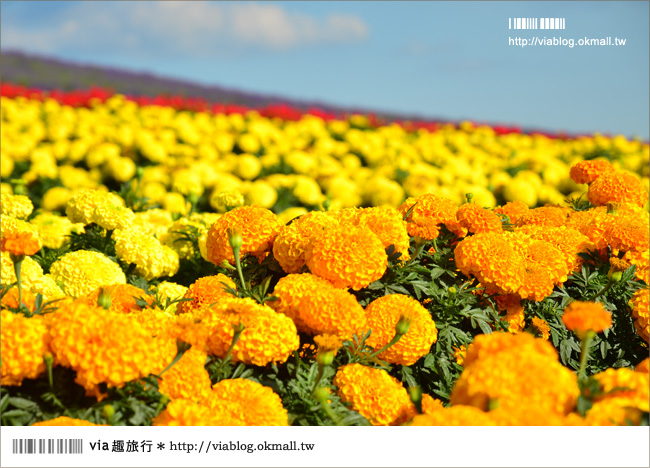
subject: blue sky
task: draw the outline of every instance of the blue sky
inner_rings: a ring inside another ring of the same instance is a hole
[[[106,65],[249,91],[371,109],[400,112],[456,120],[465,118],[484,122],[514,124],[553,131],[618,133],[649,138],[649,2],[172,2],[55,2],[1,1],[1,50],[19,50],[86,64]],[[544,38],[573,39],[617,37],[627,40],[625,46],[508,46],[509,38]],[[508,30],[508,17],[565,17],[566,30]]]

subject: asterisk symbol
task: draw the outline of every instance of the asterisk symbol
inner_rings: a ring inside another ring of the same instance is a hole
[[[157,449],[160,450],[164,450],[165,446],[165,444],[161,442],[157,444]]]

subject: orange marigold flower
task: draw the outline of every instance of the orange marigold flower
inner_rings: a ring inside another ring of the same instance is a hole
[[[508,216],[511,224],[515,224],[519,218],[521,216],[529,211],[529,207],[525,203],[518,201],[507,202],[504,206],[499,206],[494,208],[493,212],[496,214],[500,214]]]
[[[22,232],[9,232],[2,237],[0,245],[2,251],[6,251],[13,255],[18,256],[28,255],[29,256],[33,255],[40,250],[40,241],[34,234],[28,231],[24,231]]]
[[[590,331],[598,333],[608,329],[612,324],[612,320],[611,313],[605,310],[602,303],[577,301],[573,301],[565,308],[562,316],[562,320],[566,327],[577,335],[582,339]]]
[[[467,349],[466,345],[462,345],[458,347],[453,346],[454,356],[456,363],[462,366],[464,363],[467,350]]]
[[[500,407],[487,413],[495,424],[501,426],[556,426],[573,425],[568,422],[566,416],[524,404],[524,405],[505,408]]]
[[[51,339],[44,316],[36,315],[28,318],[22,314],[15,314],[3,309],[0,314],[1,325],[0,330],[0,355],[2,356],[0,368],[0,384],[4,386],[21,385],[24,379],[35,379],[45,371],[44,355],[51,352],[50,343]]]
[[[501,233],[490,233],[480,233],[462,240],[457,246],[454,252],[455,261],[456,265],[464,275],[474,275],[482,285],[496,290],[504,294],[514,293],[521,287],[525,271],[525,259],[516,252]]]
[[[576,374],[559,363],[557,352],[548,341],[537,339],[528,333],[504,334],[510,338],[504,340],[502,333],[487,335],[479,335],[469,347],[463,372],[455,384],[450,400],[452,405],[471,405],[483,410],[494,404],[505,409],[516,408],[523,404],[559,414],[566,414],[574,408],[580,392],[578,387]],[[495,343],[489,343],[493,339]]]
[[[50,420],[38,422],[31,425],[32,426],[108,426],[106,425],[95,424],[85,420],[77,419],[64,416],[61,416]]]
[[[339,368],[333,380],[334,385],[338,388],[338,394],[344,403],[349,403],[352,409],[365,417],[371,424],[376,426],[397,425],[405,423],[411,413],[412,403],[407,391],[399,381],[381,369],[372,368],[358,364],[349,364]]]
[[[194,400],[188,399],[175,399],[168,404],[165,410],[152,419],[153,426],[214,426],[231,425],[229,426],[244,425],[236,421],[230,420],[224,421],[221,414],[216,413],[207,405],[198,403]]]
[[[278,262],[286,273],[299,273],[305,265],[305,251],[310,241],[325,230],[339,225],[338,221],[328,214],[323,212],[313,211],[299,217],[289,224],[282,227],[273,244],[273,253]]]
[[[533,317],[531,321],[531,326],[536,333],[542,337],[543,339],[548,340],[550,333],[550,328],[547,322],[542,319],[537,317]]]
[[[636,266],[635,273],[635,277],[640,280],[644,281],[646,284],[650,284],[650,251],[646,249],[647,250],[635,251],[627,251],[623,258],[631,264]]]
[[[171,400],[179,398],[184,399],[202,400],[209,394],[211,385],[210,378],[207,371],[204,366],[207,358],[207,353],[197,348],[193,347],[185,352],[181,359],[169,369],[163,373],[159,388],[160,393],[167,395]]]
[[[335,352],[339,350],[342,345],[342,340],[336,335],[325,334],[314,336],[314,341],[318,348],[318,352],[322,352],[324,353],[331,352]]]
[[[614,172],[614,168],[609,161],[603,160],[583,160],[572,166],[570,170],[570,177],[576,184],[590,184],[596,180],[601,176],[608,173]]]
[[[434,322],[429,312],[416,300],[408,296],[397,294],[393,294],[381,297],[373,301],[366,307],[365,312],[369,326],[372,332],[366,343],[373,348],[377,350],[388,344],[396,334],[396,327],[402,316],[408,315],[411,320],[407,333],[403,335],[399,341],[377,356],[390,363],[409,366],[413,364],[430,351],[431,347],[437,339],[437,330]]]
[[[99,384],[104,383],[111,387],[119,387],[129,381],[162,371],[173,359],[177,351],[175,341],[154,338],[136,319],[131,313],[127,315],[90,306],[79,300],[58,309],[52,320],[50,333],[52,337],[51,346],[56,363],[76,370],[77,374],[75,381],[85,388],[89,393],[96,392]]]
[[[492,420],[491,414],[472,406],[461,405],[458,405],[447,408],[443,408],[437,411],[418,415],[407,424],[411,426],[493,426],[497,424]]]
[[[635,292],[630,301],[629,304],[632,310],[632,316],[634,320],[634,325],[638,334],[648,343],[650,340],[649,312],[650,304],[650,290],[646,289],[640,289]]]
[[[236,420],[247,426],[288,426],[288,412],[283,406],[281,398],[271,388],[246,379],[225,379],[214,385],[206,400],[205,404],[218,414],[223,412],[227,414],[228,419]]]
[[[294,350],[299,349],[299,339],[294,321],[284,315],[276,312],[267,306],[260,305],[249,298],[233,298],[224,300],[206,310],[203,314],[203,318],[211,327],[211,333],[207,342],[209,353],[224,358],[231,345],[234,334],[234,327],[242,325],[245,327],[232,351],[231,357],[233,361],[262,366],[272,362],[284,363]]]
[[[259,259],[263,259],[271,249],[274,241],[282,225],[275,214],[264,208],[257,206],[242,206],[224,214],[213,224],[208,232],[206,245],[208,260],[216,265],[220,265],[225,260],[233,264],[235,260],[229,241],[228,231],[233,228],[241,230],[242,242],[240,257],[249,253]]]
[[[641,423],[642,412],[640,409],[633,406],[628,398],[610,398],[595,402],[587,412],[584,421],[584,425],[593,426],[624,426],[633,425],[637,426]]]
[[[406,219],[408,232],[409,236],[417,236],[429,240],[435,239],[439,236],[440,225],[444,224],[452,231],[464,234],[462,228],[458,223],[456,219],[456,215],[458,208],[456,203],[449,199],[431,194],[425,194],[416,198],[409,198],[398,208],[403,217],[412,208],[414,209]]]
[[[183,297],[185,299],[193,299],[190,301],[183,301],[178,303],[177,308],[177,314],[182,314],[202,309],[207,307],[221,300],[234,297],[224,289],[228,286],[235,290],[236,286],[232,279],[220,273],[216,275],[203,277],[196,280],[189,288]]]
[[[529,225],[533,225],[549,227],[557,227],[565,225],[568,217],[571,213],[571,209],[566,207],[547,206],[531,209],[519,216],[514,225],[518,227]]]
[[[595,244],[586,236],[575,229],[564,226],[556,227],[540,227],[528,225],[520,228],[520,231],[527,233],[534,239],[546,241],[559,251],[565,263],[567,272],[577,271],[580,267],[585,260],[578,254],[596,250]]]
[[[500,311],[505,311],[505,315],[500,319],[509,323],[508,331],[511,333],[517,333],[523,330],[525,323],[524,307],[521,303],[521,299],[519,295],[515,294],[504,295],[496,296],[496,301]]]
[[[115,284],[117,285],[103,286],[90,293],[83,298],[88,305],[93,306],[98,305],[98,300],[101,295],[107,296],[110,300],[110,306],[108,310],[123,313],[129,313],[143,310],[142,307],[137,305],[136,298],[141,298],[150,304],[153,302],[153,297],[148,295],[141,289],[135,286],[128,284]]]
[[[650,358],[647,358],[642,361],[635,367],[635,371],[639,372],[648,373],[650,372]]]
[[[326,334],[336,335],[342,339],[350,339],[355,334],[361,334],[367,331],[368,326],[364,311],[357,301],[354,295],[345,290],[335,288],[332,284],[325,280],[309,274],[289,275],[279,280],[273,293],[279,299],[270,303],[271,307],[293,319],[299,329],[304,332],[315,335]]]
[[[603,237],[606,243],[610,245],[612,249],[626,252],[631,250],[646,251],[650,248],[650,227],[648,220],[636,217],[626,216],[613,216],[609,215],[603,223]]]
[[[387,267],[387,255],[381,241],[370,229],[352,226],[339,226],[323,232],[309,243],[305,251],[305,257],[306,263],[312,273],[330,281],[337,287],[342,288],[350,287],[357,291],[382,277]]]
[[[375,207],[371,208],[365,208],[360,211],[356,219],[356,225],[370,229],[379,239],[385,248],[393,245],[396,252],[402,253],[400,260],[405,261],[410,258],[409,251],[410,240],[407,230],[407,224],[398,210],[391,207]]]
[[[643,207],[648,200],[648,193],[639,179],[633,175],[623,172],[614,172],[605,174],[600,177],[589,186],[587,197],[593,205],[599,206],[603,206],[610,202],[619,202],[631,203]]]
[[[459,206],[456,216],[460,225],[471,233],[490,232],[497,232],[503,230],[501,220],[496,214],[473,203],[467,203]]]
[[[610,368],[593,376],[598,383],[601,394],[595,396],[594,400],[598,401],[623,398],[628,400],[629,406],[633,406],[645,412],[649,412],[650,400],[650,375],[642,372],[637,372],[628,368]]]
[[[19,307],[18,298],[19,300],[19,295],[17,286],[8,290],[6,294],[2,297],[1,302],[1,309],[16,309]],[[35,303],[36,297],[29,291],[23,289],[22,294],[22,301],[23,305],[27,307],[29,311],[34,311],[35,307]]]

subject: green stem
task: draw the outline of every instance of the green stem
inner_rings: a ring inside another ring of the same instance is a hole
[[[241,334],[245,328],[242,324],[241,327],[236,329],[235,330],[231,343],[231,344],[224,358],[223,359],[221,366],[223,366],[230,358],[232,352],[239,339]]]
[[[395,335],[390,342],[380,349],[374,352],[367,357],[371,359],[375,357],[383,352],[395,344],[400,340],[403,335],[401,334],[396,333]]]
[[[341,420],[331,409],[326,400],[326,397],[322,396],[322,392],[315,392],[316,397],[324,411],[327,415],[337,426],[341,425]]]
[[[424,240],[416,243],[416,248],[412,258],[407,262],[406,261],[405,267],[413,262],[419,257],[423,250],[424,246],[426,242]]]
[[[605,293],[610,289],[614,282],[610,277],[605,287],[598,292],[591,300],[593,301],[597,298]]]
[[[19,311],[22,310],[23,303],[22,302],[22,291],[21,276],[21,272],[22,258],[14,260],[14,269],[17,280],[18,294],[18,307]]]
[[[583,380],[586,376],[585,377],[586,369],[586,365],[588,360],[589,354],[589,350],[592,340],[595,335],[593,331],[589,331],[581,343],[581,352],[580,365],[578,373],[578,380]]]
[[[324,373],[324,370],[325,366],[320,364],[319,363],[319,367],[317,377],[312,390],[312,394],[315,392],[318,387],[318,385]]]
[[[245,282],[241,265],[239,253],[239,249],[233,249],[234,256],[236,265],[236,267],[240,280],[242,286],[242,290],[247,291],[247,287]]]

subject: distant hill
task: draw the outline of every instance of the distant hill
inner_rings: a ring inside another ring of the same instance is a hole
[[[3,52],[1,56],[1,65],[0,77],[3,81],[46,90],[56,89],[66,91],[89,88],[95,86],[106,88],[118,93],[143,96],[176,95],[187,97],[200,97],[212,102],[243,105],[251,107],[263,107],[270,104],[284,103],[299,109],[318,108],[330,113],[375,112],[378,116],[393,120],[440,120],[418,116],[389,113],[357,108],[332,106],[324,103],[298,100],[246,92],[215,86],[206,86],[186,81],[161,77],[148,73],[142,73],[98,66],[82,65],[51,58],[30,55],[19,52]]]

